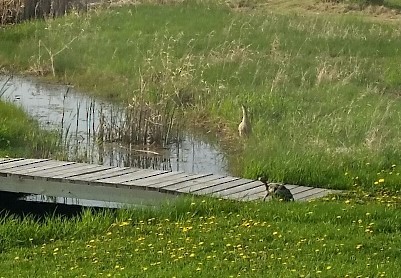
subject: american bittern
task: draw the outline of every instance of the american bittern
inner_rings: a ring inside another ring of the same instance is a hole
[[[238,127],[239,137],[248,136],[251,132],[251,125],[249,119],[249,118],[246,107],[243,104],[242,107],[242,111],[243,115],[242,120]]]

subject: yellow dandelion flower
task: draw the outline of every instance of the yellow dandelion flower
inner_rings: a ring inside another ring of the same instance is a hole
[[[382,178],[377,181],[380,183],[384,183],[384,179]]]
[[[121,227],[126,226],[130,224],[130,222],[126,221],[122,222],[118,225]]]

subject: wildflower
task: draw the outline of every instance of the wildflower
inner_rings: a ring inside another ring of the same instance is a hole
[[[130,222],[125,221],[123,222],[122,222],[118,225],[121,227],[126,226],[130,224]]]
[[[384,179],[382,178],[377,181],[380,183],[384,183]]]

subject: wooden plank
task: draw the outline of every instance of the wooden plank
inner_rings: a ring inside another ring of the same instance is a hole
[[[180,183],[186,181],[190,180],[195,179],[209,175],[211,174],[184,174],[180,177],[178,177],[174,179],[161,182],[154,184],[150,187],[149,188],[160,190],[158,189],[164,187],[171,185]]]
[[[78,174],[82,173],[84,171],[89,172],[94,169],[101,167],[101,168],[105,166],[77,163],[72,163],[74,164],[70,164],[43,170],[29,173],[29,176],[40,179],[56,179],[68,177]]]
[[[177,192],[188,193],[196,192],[198,190],[210,187],[216,186],[220,184],[223,184],[234,181],[239,179],[240,178],[230,177],[224,177],[222,178],[208,182],[196,184],[190,187],[187,187],[177,190]]]
[[[211,195],[218,197],[223,198],[226,196],[233,194],[238,193],[249,190],[253,188],[258,187],[262,185],[264,186],[261,182],[257,181],[252,181],[252,182],[244,184],[241,186],[239,186],[228,188],[222,191],[217,192]]]
[[[252,188],[248,190],[239,192],[232,194],[227,195],[222,198],[241,200],[240,201],[246,200],[249,196],[261,192],[266,192],[266,189],[264,185],[262,184],[260,185]]]
[[[298,186],[290,190],[293,195],[298,194],[305,191],[312,189],[313,187]]]
[[[60,173],[69,169],[80,167],[80,163],[72,162],[67,162],[69,163],[59,165],[59,166],[49,168],[41,169],[37,169],[28,173],[27,173],[23,176],[26,176],[32,178],[46,178],[50,175],[48,174],[59,173]]]
[[[109,167],[105,166],[98,165],[82,164],[82,166],[78,168],[70,169],[67,171],[62,172],[64,173],[58,173],[48,177],[48,178],[57,179],[64,179],[66,178],[84,174],[92,173],[101,171],[102,170],[109,169]]]
[[[109,178],[135,172],[140,170],[139,168],[121,167],[115,167],[117,168],[112,168],[97,172],[93,173],[85,174],[72,177],[68,178],[68,180],[77,181],[94,181],[106,178]]]
[[[46,161],[48,159],[22,159],[24,160],[13,161],[8,163],[0,164],[0,171],[2,172],[15,167],[31,164],[37,163],[42,161]]]
[[[202,176],[204,177],[199,177],[195,179],[188,180],[180,183],[175,184],[162,187],[160,190],[162,192],[166,191],[167,192],[172,192],[176,193],[176,191],[180,189],[197,185],[208,182],[210,181],[219,179],[224,177],[226,176],[216,175],[212,174],[214,175]]]
[[[154,176],[165,172],[167,171],[162,171],[144,170],[140,170],[135,172],[126,174],[119,176],[108,178],[107,178],[96,180],[96,182],[108,184],[121,184],[121,183],[130,181],[150,176]]]
[[[42,161],[34,164],[30,164],[17,167],[7,170],[8,173],[24,175],[26,175],[30,173],[42,170],[49,169],[53,168],[70,164],[73,164],[73,162],[66,162],[50,160],[45,160],[47,161]]]
[[[10,162],[22,160],[24,158],[1,158],[0,163],[1,164],[10,163]]]
[[[299,201],[307,201],[320,198],[324,197],[330,194],[333,194],[334,192],[330,190],[326,189],[328,190],[326,190],[319,192],[313,194],[308,196],[306,198],[300,199],[296,199]]]
[[[297,200],[303,199],[307,199],[307,197],[326,191],[327,191],[327,189],[317,188],[310,188],[309,190],[303,191],[297,194],[294,194],[294,199]]]
[[[218,193],[229,190],[229,189],[238,188],[245,188],[245,185],[254,182],[254,180],[246,179],[239,179],[234,181],[221,184],[214,186],[201,189],[191,192],[200,195],[208,195],[214,193]],[[223,196],[224,194],[225,193],[221,193]],[[262,182],[257,182],[260,183]],[[241,189],[236,189],[239,190]]]
[[[183,172],[167,172],[159,175],[147,177],[140,179],[127,182],[123,182],[123,184],[138,186],[143,186],[147,187],[167,181],[182,177],[183,176],[188,176],[188,174]]]

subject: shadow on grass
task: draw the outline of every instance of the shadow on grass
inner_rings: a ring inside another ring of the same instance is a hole
[[[15,216],[22,219],[27,216],[32,217],[37,220],[43,220],[47,217],[55,217],[72,218],[80,215],[86,210],[88,210],[88,207],[85,207],[77,205],[69,205],[54,203],[48,203],[36,202],[20,200],[20,198],[24,196],[24,194],[20,193],[4,192],[0,190],[0,218],[6,216]],[[89,208],[92,210],[95,212],[101,210],[105,210],[105,208]],[[108,210],[114,210],[113,208]]]

